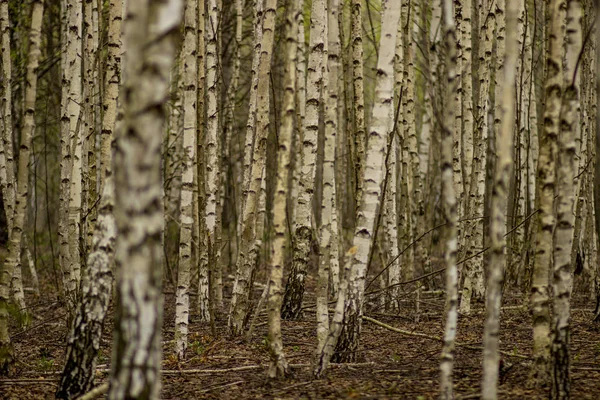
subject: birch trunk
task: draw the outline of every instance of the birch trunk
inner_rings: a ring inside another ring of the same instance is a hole
[[[41,33],[44,5],[41,0],[32,1],[31,24],[29,35],[29,49],[26,67],[25,82],[24,112],[16,180],[17,184],[16,190],[15,209],[12,230],[9,234],[8,253],[5,261],[0,268],[0,372],[7,371],[14,360],[8,329],[8,309],[10,282],[14,270],[21,267],[20,257],[22,233],[24,225],[28,194],[30,149],[35,129],[35,103],[37,88],[37,71],[39,63],[40,53]]]
[[[208,0],[207,6],[206,41],[206,114],[207,118],[206,135],[206,187],[207,193],[205,215],[206,232],[209,252],[209,264],[213,269],[219,265],[217,243],[217,224],[219,204],[220,166],[218,135],[219,130],[218,89],[218,79],[217,66],[218,62],[217,45],[220,16],[218,10],[217,0]]]
[[[462,69],[461,73],[462,81],[462,112],[463,134],[461,143],[462,145],[462,168],[464,189],[464,193],[468,194],[471,186],[473,155],[473,134],[474,130],[473,121],[473,81],[472,72],[473,68],[472,49],[472,0],[462,0],[462,6],[461,41],[462,48],[461,57],[462,57],[461,64]],[[464,205],[466,208],[466,200]]]
[[[295,134],[292,139],[292,151],[293,173],[291,179],[290,207],[289,218],[290,221],[295,221],[299,188],[300,171],[302,162],[303,130],[306,113],[306,43],[304,21],[304,0],[300,0],[300,10],[302,10],[298,18],[297,47],[298,45],[296,66],[297,70],[296,75],[296,106],[297,110],[296,115],[297,122],[295,130]]]
[[[181,61],[183,65],[183,140],[183,148],[184,154],[182,178],[180,236],[177,292],[176,296],[175,349],[178,359],[183,360],[186,352],[189,316],[189,294],[190,276],[194,243],[192,239],[193,235],[193,227],[195,223],[193,201],[193,190],[196,165],[194,164],[196,147],[197,112],[196,108],[197,96],[196,84],[197,80],[197,59],[196,55],[197,47],[197,0],[185,0],[183,47],[181,53]]]
[[[313,214],[313,196],[315,192],[315,183],[317,152],[317,144],[321,99],[323,95],[323,68],[326,55],[325,48],[325,42],[327,38],[327,9],[326,0],[313,0],[311,12],[310,37],[309,46],[310,52],[308,58],[306,100],[306,114],[303,127],[302,156],[302,163],[300,171],[299,192],[296,209],[293,246],[293,258],[292,265],[285,291],[282,309],[282,318],[287,319],[298,319],[300,315],[305,283],[314,235],[313,228],[315,221]]]
[[[443,119],[443,126],[441,130],[441,163],[443,212],[445,223],[443,235],[445,243],[444,256],[446,271],[446,318],[444,340],[441,357],[440,398],[449,400],[453,399],[453,372],[455,352],[455,340],[457,328],[458,312],[458,275],[456,262],[458,243],[457,221],[458,217],[457,202],[455,189],[457,182],[454,178],[455,173],[460,175],[461,171],[454,168],[455,161],[455,137],[461,133],[456,131],[457,89],[458,84],[457,77],[458,68],[457,63],[457,37],[452,0],[442,0],[441,4],[443,8],[443,33],[446,55],[447,84],[445,90],[445,103]]]
[[[79,143],[79,137],[81,102],[81,26],[82,10],[81,3],[73,0],[68,0],[66,4],[66,26],[63,30],[65,44],[63,54],[64,59],[62,77],[63,88],[61,103],[61,156],[60,171],[61,181],[60,194],[59,227],[58,226],[60,263],[62,269],[64,292],[70,312],[74,311],[77,294],[79,275],[78,257],[76,253],[78,249],[78,232],[76,228],[77,208],[77,199],[81,203],[80,194],[74,193],[74,180],[81,175],[75,174],[75,168],[82,165],[74,161],[82,152],[76,153],[76,148],[80,150]]]
[[[0,2],[0,27],[1,41],[2,82],[0,82],[1,97],[0,114],[3,129],[2,138],[2,145],[0,149],[0,182],[7,222],[7,231],[11,232],[15,206],[15,179],[13,145],[12,96],[12,70],[10,32],[9,5],[9,0],[4,0]]]
[[[259,66],[261,58],[261,52],[263,33],[263,22],[264,0],[255,0],[254,15],[255,13],[254,24],[254,33],[253,54],[251,76],[252,75],[249,98],[249,107],[244,144],[243,173],[241,175],[242,181],[238,183],[243,186],[242,197],[242,201],[240,201],[240,207],[238,227],[238,234],[241,234],[243,218],[243,212],[248,195],[249,188],[253,148],[255,140],[256,117],[258,100]]]
[[[98,223],[95,228],[92,249],[87,259],[87,268],[83,273],[81,288],[81,300],[78,305],[76,315],[67,341],[66,360],[59,387],[56,394],[56,399],[73,399],[83,395],[92,389],[96,372],[97,356],[99,352],[104,323],[111,297],[113,278],[111,267],[114,257],[114,249],[116,238],[116,228],[113,214],[114,200],[114,187],[113,178],[109,176],[105,182],[98,212]]]
[[[97,202],[99,201],[97,189],[96,136],[96,109],[101,102],[95,86],[98,81],[97,68],[98,31],[97,22],[97,14],[94,21],[94,13],[97,13],[97,2],[93,0],[85,0],[83,12],[84,16],[83,29],[84,36],[83,65],[84,76],[83,85],[83,93],[85,116],[85,126],[82,132],[84,144],[83,155],[86,162],[84,166],[87,172],[83,178],[88,195],[83,195],[82,210],[82,228],[86,234],[85,239],[84,256],[91,250],[94,229],[97,221]]]
[[[161,244],[163,228],[161,177],[161,150],[162,134],[165,124],[165,106],[169,93],[169,76],[175,57],[175,42],[183,12],[183,2],[179,0],[127,1],[127,7],[124,36],[126,53],[124,73],[124,125],[116,142],[115,163],[115,218],[119,235],[116,249],[117,281],[117,300],[113,351],[108,398],[113,399],[155,399],[159,397],[160,389],[162,311],[162,273],[163,251]]]
[[[254,267],[250,253],[253,247],[256,238],[255,227],[256,216],[263,177],[263,172],[266,160],[267,135],[270,123],[269,113],[271,63],[271,56],[273,48],[276,7],[276,0],[265,0],[260,57],[258,68],[257,97],[256,131],[254,148],[249,178],[249,182],[243,184],[249,188],[242,215],[242,227],[240,231],[240,241],[236,269],[236,276],[233,289],[228,325],[232,335],[241,335],[243,330],[248,310],[249,294],[251,287],[251,277]]]
[[[355,201],[357,209],[361,203],[364,190],[363,186],[364,182],[363,178],[366,165],[365,162],[367,137],[366,133],[365,120],[364,90],[363,63],[362,14],[362,0],[352,0],[351,5],[351,19],[352,23],[351,28],[352,62],[353,90],[353,120],[355,151],[355,178],[356,186]]]
[[[197,111],[198,115],[197,124],[197,151],[198,163],[197,167],[198,187],[198,233],[199,237],[198,264],[198,289],[197,308],[200,320],[209,322],[210,318],[209,270],[208,239],[206,232],[206,168],[205,137],[206,133],[205,124],[206,120],[205,97],[205,60],[206,53],[205,38],[205,26],[206,22],[205,13],[205,0],[198,0],[198,9],[197,26],[198,24],[197,38],[198,42],[197,53],[197,72],[198,76],[197,89]]]
[[[377,65],[378,74],[375,94],[376,94],[366,157],[363,198],[357,213],[357,225],[353,241],[351,267],[348,277],[348,292],[346,296],[338,295],[336,310],[328,338],[318,360],[315,374],[320,375],[325,369],[332,358],[337,361],[348,362],[355,361],[360,332],[366,270],[369,256],[373,243],[373,236],[377,210],[381,206],[382,184],[384,178],[386,153],[393,114],[393,81],[395,46],[400,13],[400,2],[384,0],[382,4],[382,23],[380,45],[380,54]]]
[[[553,302],[554,318],[553,317],[554,335],[551,351],[552,363],[552,376],[551,399],[570,399],[570,379],[569,375],[570,359],[569,349],[570,331],[570,304],[573,282],[571,259],[574,226],[575,164],[576,151],[575,140],[578,122],[579,89],[576,77],[579,55],[582,49],[582,8],[579,0],[571,0],[567,1],[565,59],[563,76],[564,84],[559,120],[558,152],[556,174],[556,227],[554,234]]]
[[[538,164],[537,195],[539,207],[534,267],[533,271],[531,300],[533,323],[533,351],[532,380],[534,384],[544,385],[549,383],[551,337],[550,317],[549,274],[552,264],[552,255],[553,233],[555,228],[554,201],[556,180],[555,159],[557,152],[557,139],[559,132],[561,98],[563,90],[562,58],[562,49],[564,40],[563,25],[564,14],[561,10],[563,2],[559,0],[551,0],[548,5],[548,10],[550,18],[548,28],[548,49],[546,67],[544,121],[540,139],[540,149]]]
[[[327,56],[327,72],[323,77],[323,95],[325,99],[325,130],[323,168],[323,192],[321,208],[322,212],[319,236],[319,263],[317,289],[317,354],[322,350],[329,330],[328,297],[329,277],[335,275],[339,280],[339,272],[338,255],[333,245],[337,241],[338,235],[337,226],[333,222],[333,218],[336,194],[335,165],[335,159],[336,133],[338,129],[338,93],[339,53],[340,43],[339,39],[338,16],[340,9],[339,0],[329,0],[327,13],[328,32],[326,52]]]
[[[268,334],[271,359],[268,375],[272,378],[282,377],[288,374],[288,364],[284,355],[281,331],[281,312],[283,288],[282,286],[284,262],[286,253],[287,212],[286,208],[288,192],[292,137],[294,130],[296,76],[298,19],[302,12],[299,6],[300,2],[293,2],[288,9],[286,17],[286,56],[283,107],[281,117],[281,128],[279,132],[279,143],[277,155],[277,165],[276,184],[273,208],[273,220],[274,238],[271,243],[270,256],[270,267],[267,310],[268,314]]]
[[[488,123],[490,79],[490,71],[495,25],[495,9],[482,0],[483,4],[479,5],[481,41],[479,45],[479,96],[477,104],[477,118],[473,141],[473,160],[467,210],[468,216],[472,219],[465,229],[465,256],[468,260],[464,267],[464,281],[460,307],[460,313],[470,314],[472,297],[482,298],[484,290],[483,279],[483,255],[474,256],[483,248],[483,225],[486,145],[488,134]]]
[[[68,23],[67,32],[66,67],[69,71],[69,85],[67,102],[69,139],[71,144],[71,187],[69,193],[69,221],[68,236],[70,259],[71,266],[67,267],[72,274],[69,291],[72,301],[76,302],[81,278],[81,217],[82,195],[83,151],[83,137],[82,130],[85,118],[85,111],[82,106],[83,102],[82,79],[82,55],[83,39],[82,35],[83,7],[81,0],[67,0],[67,13]]]
[[[500,363],[499,350],[499,333],[501,300],[506,260],[506,223],[507,197],[513,162],[513,140],[515,116],[515,99],[516,69],[518,50],[516,35],[508,34],[505,40],[505,50],[502,71],[498,70],[496,74],[503,73],[501,91],[497,89],[496,106],[498,112],[496,118],[499,128],[495,135],[496,158],[491,203],[490,235],[491,243],[491,252],[489,264],[486,298],[486,317],[484,329],[484,348],[482,398],[488,400],[495,400],[497,396],[497,389]],[[506,13],[503,8],[504,2],[497,2],[496,15],[499,31],[515,32],[519,0],[506,0]],[[496,33],[498,37],[504,33]]]
[[[462,29],[462,1],[454,1],[454,7],[453,11],[455,19],[454,26],[457,52],[456,61],[456,87],[454,104],[455,110],[454,116],[455,120],[453,130],[453,178],[457,212],[457,220],[459,220],[463,214],[464,187],[462,169],[462,138],[463,134],[462,129],[462,122],[463,118],[462,111],[462,103],[463,99],[462,92],[463,88],[462,73],[462,54],[463,50],[462,45],[462,36],[459,34]],[[459,225],[457,225],[457,237],[461,236],[461,230]]]

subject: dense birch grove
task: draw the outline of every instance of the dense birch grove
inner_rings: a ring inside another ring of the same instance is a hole
[[[600,398],[599,372],[600,332],[600,148],[598,96],[600,89],[600,33],[596,3],[589,0],[0,0],[0,397],[9,399],[310,398],[538,398],[567,399]]]

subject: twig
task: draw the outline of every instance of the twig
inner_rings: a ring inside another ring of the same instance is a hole
[[[389,330],[405,335],[410,336],[419,337],[443,343],[445,341],[440,337],[416,332],[412,332],[393,327],[380,321],[374,319],[367,316],[362,316],[362,319]],[[455,346],[461,346],[467,349],[480,351],[484,349],[482,347],[469,345],[455,341]],[[524,359],[529,359],[530,357],[524,355],[502,351],[499,351],[500,354],[507,356]]]
[[[59,383],[55,380],[33,379],[1,379],[0,381],[0,385],[20,385],[43,384],[47,384],[56,385]]]
[[[230,383],[213,387],[199,391],[198,393],[206,393],[215,390],[223,389],[224,388],[237,385],[245,382],[242,380],[238,381],[237,381]]]
[[[291,385],[284,388],[278,391],[282,393],[294,388],[310,385],[313,382],[311,381],[306,381],[308,382],[303,382],[296,384]]]
[[[96,387],[82,396],[77,399],[78,400],[91,400],[104,394],[108,392],[109,387],[109,383],[108,382],[103,384]]]

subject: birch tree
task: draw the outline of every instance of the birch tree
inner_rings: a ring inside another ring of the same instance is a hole
[[[277,158],[277,170],[275,195],[273,209],[273,226],[275,237],[271,243],[270,260],[270,269],[268,289],[268,303],[267,307],[269,328],[268,333],[271,360],[268,373],[271,378],[282,377],[286,375],[289,367],[283,352],[283,347],[281,331],[281,310],[283,289],[282,285],[286,243],[286,227],[288,186],[291,155],[292,135],[294,131],[296,77],[297,47],[297,24],[302,11],[299,7],[300,2],[292,2],[286,14],[286,51],[283,107],[281,117],[281,125]]]
[[[56,394],[56,399],[73,399],[83,395],[92,389],[96,372],[97,357],[100,347],[104,321],[107,314],[112,291],[113,277],[111,269],[116,238],[116,227],[113,213],[114,201],[114,187],[113,178],[109,176],[105,183],[99,207],[97,225],[94,231],[92,250],[87,259],[87,269],[82,276],[81,293],[81,299],[78,304],[73,324],[67,340],[66,360],[59,387]]]
[[[9,0],[3,0],[0,4],[0,29],[1,41],[2,82],[0,83],[1,97],[0,120],[2,124],[2,145],[0,149],[0,183],[7,222],[7,226],[9,233],[12,229],[12,223],[15,205],[15,171],[13,149],[12,90],[12,72],[10,31],[9,4]]]
[[[81,33],[82,17],[82,2],[74,0],[65,1],[66,9],[66,22],[67,26],[62,29],[64,36],[63,40],[66,44],[63,51],[62,74],[63,88],[61,102],[61,154],[60,173],[61,177],[59,223],[58,227],[60,262],[63,274],[64,293],[71,312],[74,310],[80,276],[78,233],[78,208],[81,204],[81,155],[80,140],[82,92],[81,81],[81,55],[82,37]]]
[[[22,235],[24,224],[29,186],[29,164],[32,139],[35,129],[35,104],[37,89],[37,75],[40,57],[41,31],[44,8],[44,3],[40,0],[32,1],[31,15],[31,22],[28,40],[29,47],[25,75],[25,88],[23,124],[19,152],[19,159],[17,164],[15,210],[13,220],[12,229],[9,234],[8,253],[4,263],[0,268],[0,371],[7,371],[14,360],[8,328],[8,313],[10,282],[16,268],[21,268],[20,252]]]
[[[319,246],[319,261],[317,297],[317,319],[318,323],[317,332],[317,352],[320,352],[324,344],[329,330],[328,297],[329,279],[330,275],[339,277],[339,256],[335,244],[339,233],[333,217],[335,210],[336,187],[335,172],[335,156],[336,134],[338,123],[338,90],[339,54],[340,45],[338,24],[339,0],[329,0],[327,13],[327,30],[328,34],[326,51],[327,55],[327,71],[323,78],[323,92],[325,99],[325,132],[324,145],[322,210]]]
[[[483,276],[483,255],[477,254],[483,247],[483,223],[486,155],[486,145],[488,138],[488,123],[490,84],[491,75],[490,71],[495,27],[495,7],[485,0],[481,0],[479,7],[480,37],[478,62],[479,96],[477,100],[476,124],[473,140],[473,159],[467,210],[469,217],[473,218],[469,226],[465,227],[465,252],[464,281],[460,307],[460,313],[470,314],[472,297],[482,298],[484,293]]]
[[[194,164],[196,147],[197,112],[196,108],[197,96],[196,84],[197,80],[197,60],[196,56],[197,46],[197,0],[186,0],[185,4],[183,45],[181,53],[181,59],[183,66],[183,135],[184,162],[183,166],[181,200],[180,246],[179,251],[178,279],[176,305],[175,339],[176,352],[179,359],[184,359],[187,346],[187,341],[189,314],[189,290],[193,248],[195,244],[193,240],[193,227],[197,222],[194,217],[193,208],[193,193],[194,177],[198,171]]]
[[[103,107],[101,130],[100,165],[99,182],[99,187],[103,188],[107,178],[112,174],[112,145],[117,114],[119,87],[121,83],[121,76],[122,40],[121,35],[122,29],[123,7],[123,0],[110,0],[108,9],[107,24],[107,45],[102,107]]]
[[[444,21],[443,28],[445,41],[447,80],[445,99],[441,144],[442,152],[441,156],[442,192],[443,209],[445,222],[444,235],[445,242],[444,257],[446,272],[446,321],[440,368],[441,372],[440,385],[440,399],[453,399],[453,375],[455,339],[457,329],[458,311],[458,275],[456,262],[458,242],[457,223],[457,216],[456,181],[453,176],[456,172],[453,167],[454,161],[454,150],[453,146],[454,138],[457,134],[455,116],[456,109],[457,73],[457,36],[454,18],[454,12],[451,0],[441,0]]]
[[[551,334],[549,303],[549,274],[552,263],[552,255],[553,233],[555,228],[554,199],[556,180],[555,161],[561,104],[561,97],[563,92],[562,51],[564,39],[563,28],[563,20],[564,14],[561,10],[562,0],[551,0],[548,5],[549,20],[548,29],[548,49],[546,61],[546,74],[544,90],[545,102],[543,117],[544,121],[540,138],[539,154],[537,174],[537,196],[539,207],[535,249],[535,256],[531,291],[531,302],[533,322],[533,350],[532,381],[543,385],[549,383],[550,363]]]
[[[206,189],[207,193],[205,215],[206,232],[209,256],[209,265],[217,269],[219,265],[216,236],[217,230],[220,174],[219,146],[218,141],[219,118],[218,101],[217,44],[220,17],[218,7],[217,0],[208,0],[207,4],[206,41],[206,162]]]
[[[315,223],[313,215],[313,198],[315,191],[315,181],[317,154],[317,145],[321,100],[323,96],[323,81],[324,61],[326,56],[325,45],[327,38],[327,0],[313,0],[311,10],[309,51],[308,60],[306,94],[306,113],[303,126],[302,152],[299,183],[299,191],[295,215],[295,221],[293,247],[293,261],[285,292],[282,309],[282,318],[287,319],[298,319],[300,314],[311,247],[314,236],[313,227]]]
[[[237,261],[235,282],[234,283],[228,323],[231,335],[240,335],[243,331],[244,323],[248,309],[249,293],[251,286],[251,277],[254,267],[250,253],[256,239],[255,224],[259,198],[263,177],[263,171],[266,161],[267,135],[270,123],[269,116],[271,61],[274,37],[276,6],[276,0],[265,0],[262,30],[262,38],[258,71],[257,91],[256,130],[252,160],[249,177],[249,181],[243,184],[248,188],[247,197],[244,204],[240,234],[240,244]]]
[[[380,51],[377,68],[378,72],[376,94],[366,156],[363,197],[357,213],[357,224],[353,241],[348,279],[348,291],[346,296],[339,295],[329,335],[319,357],[315,374],[320,375],[326,368],[330,360],[349,362],[355,360],[360,333],[366,271],[368,260],[372,245],[377,210],[380,206],[382,197],[381,188],[384,177],[384,164],[387,148],[388,135],[392,126],[390,122],[393,117],[393,81],[395,46],[400,13],[400,2],[384,0],[382,4],[382,23],[380,43],[379,47]]]
[[[496,118],[501,126],[495,135],[496,159],[492,192],[490,228],[491,248],[486,296],[486,317],[484,331],[484,350],[482,394],[482,398],[489,400],[496,399],[500,360],[499,353],[499,333],[501,300],[506,260],[506,224],[507,196],[513,161],[513,151],[512,147],[514,130],[516,70],[518,51],[516,35],[508,34],[505,40],[505,51],[502,71],[498,70],[497,73],[503,73],[502,84],[501,96],[496,98],[496,102],[499,112]],[[519,0],[506,0],[505,14],[498,12],[496,16],[500,26],[505,27],[507,32],[515,32]],[[498,11],[503,3],[498,3]]]
[[[576,78],[578,61],[582,46],[582,8],[579,0],[569,0],[567,4],[566,16],[565,59],[563,75],[563,89],[559,119],[558,152],[556,174],[556,227],[554,232],[553,255],[554,260],[553,271],[553,330],[554,334],[551,350],[552,374],[551,399],[570,399],[570,379],[569,375],[570,359],[569,349],[570,333],[570,302],[573,283],[573,269],[571,263],[571,251],[573,243],[575,180],[575,161],[576,153],[575,140],[578,120],[579,86]]]
[[[365,165],[366,146],[367,138],[365,123],[364,87],[363,68],[363,50],[362,27],[362,0],[352,0],[351,5],[351,19],[352,23],[351,27],[352,61],[353,91],[353,119],[355,155],[355,171],[356,193],[355,197],[357,208],[360,205],[364,190],[363,185],[363,180]]]
[[[169,91],[169,75],[175,59],[175,41],[183,12],[183,2],[179,0],[160,1],[156,0],[127,1],[124,37],[125,59],[124,68],[124,125],[116,142],[115,163],[115,216],[119,237],[116,249],[117,279],[117,306],[110,378],[109,399],[158,399],[160,388],[162,307],[162,258],[161,237],[163,229],[163,218],[160,164],[162,130],[165,124],[165,106]]]

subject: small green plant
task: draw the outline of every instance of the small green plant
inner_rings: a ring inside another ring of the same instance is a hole
[[[206,350],[202,342],[198,341],[194,341],[190,343],[189,348],[190,350],[194,352],[194,354],[198,355],[198,356],[202,355],[205,351]]]
[[[99,350],[97,357],[97,363],[99,364],[103,364],[107,361],[107,357],[100,351]]]
[[[47,348],[43,347],[39,349],[39,351],[40,359],[38,360],[37,365],[39,370],[46,372],[54,369],[54,360],[50,352]]]

